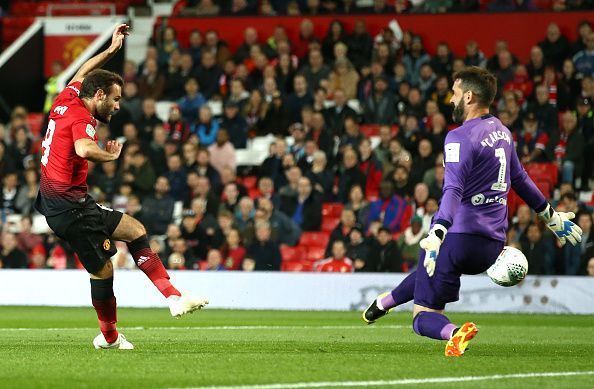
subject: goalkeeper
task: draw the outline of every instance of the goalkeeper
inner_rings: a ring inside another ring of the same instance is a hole
[[[496,78],[486,70],[475,67],[469,67],[454,75],[453,95],[450,101],[454,106],[453,120],[462,125],[446,135],[444,150],[445,172],[442,200],[428,236],[420,242],[421,250],[418,267],[391,292],[378,296],[363,313],[363,319],[368,323],[372,323],[386,314],[394,307],[414,299],[413,318],[413,329],[417,334],[440,340],[447,340],[445,356],[461,356],[478,329],[474,323],[468,322],[459,327],[453,323],[443,314],[446,304],[459,300],[460,278],[461,274],[478,274],[487,270],[495,261],[504,246],[507,228],[507,194],[512,187],[539,216],[562,244],[568,241],[574,245],[581,241],[581,229],[571,221],[575,214],[555,211],[525,172],[518,159],[510,131],[496,118],[488,113],[496,92]]]

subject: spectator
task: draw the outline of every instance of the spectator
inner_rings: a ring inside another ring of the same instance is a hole
[[[343,91],[346,99],[348,100],[356,98],[357,92],[357,87],[359,80],[359,76],[358,74],[349,60],[340,58],[336,60],[332,71],[329,76],[329,83],[328,85],[330,94],[339,89]]]
[[[279,195],[275,192],[275,188],[273,180],[269,177],[263,176],[258,181],[258,185],[259,199],[262,198],[271,201],[274,207],[277,208],[280,206],[280,199]]]
[[[342,89],[338,88],[334,90],[334,106],[326,109],[324,112],[325,121],[328,125],[328,129],[335,135],[341,136],[344,132],[344,123],[347,117],[356,117],[356,113],[347,103],[347,97]]]
[[[36,169],[27,169],[24,173],[24,183],[19,188],[14,201],[15,210],[24,215],[29,215],[35,212],[34,205],[39,187],[39,181]]]
[[[561,70],[565,59],[569,56],[571,49],[568,40],[561,33],[559,26],[555,23],[550,23],[547,28],[547,32],[544,40],[539,43],[544,55],[545,61],[553,65],[559,71]]]
[[[165,77],[159,70],[157,61],[153,59],[147,59],[144,66],[144,70],[138,81],[138,85],[139,95],[144,98],[150,98],[155,100],[159,100],[162,97],[165,85]]]
[[[224,258],[224,266],[226,270],[240,270],[241,266],[246,254],[246,250],[241,241],[241,237],[239,231],[233,228],[229,232],[226,236],[226,242],[223,247],[222,251]]]
[[[557,102],[557,108],[561,111],[566,111],[564,110],[575,108],[575,96],[579,96],[581,93],[581,87],[580,82],[577,78],[575,67],[571,59],[565,59],[563,63],[562,71],[559,76]],[[578,101],[584,101],[578,98]]]
[[[320,196],[316,191],[312,191],[312,184],[308,177],[302,177],[298,179],[297,190],[297,196],[282,199],[280,210],[288,216],[300,227],[302,231],[319,231],[322,220],[322,205]]]
[[[366,182],[365,193],[368,195],[376,195],[379,191],[379,186],[382,179],[382,166],[378,159],[375,156],[372,149],[371,142],[368,137],[361,140],[358,148],[361,160],[358,167],[366,178]]]
[[[196,121],[200,107],[202,107],[206,102],[205,98],[199,91],[199,85],[195,77],[189,77],[185,82],[184,86],[186,94],[178,102],[179,109],[181,110],[182,116],[186,124],[190,124]]]
[[[307,83],[309,92],[312,93],[320,86],[320,81],[329,79],[330,73],[330,68],[324,64],[324,58],[320,50],[311,50],[308,56],[309,60],[307,65],[302,68],[302,73]]]
[[[422,181],[424,176],[427,171],[435,167],[435,157],[433,154],[433,148],[432,144],[430,140],[425,138],[420,140],[418,144],[418,153],[413,159],[412,164],[413,168],[410,173],[410,180],[413,185],[418,183]]]
[[[365,198],[362,187],[358,185],[354,185],[351,189],[349,195],[349,202],[346,203],[345,208],[352,210],[355,214],[357,224],[365,227],[368,223],[369,204]]]
[[[240,199],[235,211],[234,216],[234,225],[243,233],[247,228],[250,223],[252,223],[255,215],[254,203],[252,199],[246,196]]]
[[[487,60],[484,54],[480,49],[476,41],[472,40],[467,42],[466,47],[466,55],[464,59],[465,66],[477,66],[483,68],[485,68],[487,64]]]
[[[591,108],[591,101],[588,99],[583,99],[579,98],[577,104],[578,127],[583,136],[585,141],[584,150],[584,155],[594,155],[594,113]],[[590,189],[589,181],[592,176],[594,165],[592,158],[584,158],[584,164],[581,177],[581,190],[585,191],[589,191]]]
[[[16,237],[17,241],[17,245],[18,249],[25,253],[28,257],[32,256],[35,249],[41,246],[42,248],[44,262],[45,260],[45,250],[43,247],[42,237],[39,235],[31,232],[32,224],[33,222],[31,216],[25,215],[27,216],[23,216],[20,222],[20,231]]]
[[[365,123],[382,124],[392,124],[396,115],[394,95],[388,90],[388,81],[385,76],[381,76],[374,83],[374,93],[366,99],[364,106],[364,119]]]
[[[582,170],[584,157],[583,153],[585,141],[582,134],[578,131],[576,131],[577,121],[575,114],[572,112],[567,112],[562,115],[562,128],[560,133],[555,133],[552,137],[549,143],[548,152],[550,160],[555,161],[561,173],[561,182],[566,183],[573,183],[576,177],[580,176]]]
[[[137,131],[139,139],[145,142],[150,142],[154,129],[157,125],[162,125],[162,121],[157,117],[156,112],[156,103],[154,99],[150,98],[146,98],[143,102],[142,107],[142,114],[139,120],[135,124]],[[123,127],[125,128],[128,124]]]
[[[136,151],[131,157],[130,167],[124,171],[122,177],[122,181],[132,186],[135,193],[142,197],[146,196],[151,192],[156,180],[156,174],[146,155],[141,151]]]
[[[172,219],[174,206],[174,199],[169,195],[170,191],[170,187],[168,179],[163,176],[157,178],[154,189],[154,196],[147,197],[143,202],[142,211],[142,220],[149,234],[164,234],[166,231],[168,226]]]
[[[521,245],[522,251],[527,259],[531,274],[540,275],[548,275],[555,274],[554,267],[554,257],[552,243],[543,239],[542,229],[535,223],[528,224],[526,235],[526,240]]]
[[[183,201],[187,194],[187,174],[185,169],[182,164],[181,157],[177,154],[173,154],[167,158],[167,172],[165,176],[168,180],[169,184],[171,197],[176,201]]]
[[[288,125],[288,118],[289,114],[281,96],[280,92],[275,92],[272,96],[271,102],[263,106],[264,112],[264,116],[261,121],[257,122],[256,123],[259,135],[271,134],[275,135],[286,136]]]
[[[281,258],[280,248],[279,244],[271,240],[271,228],[270,224],[264,221],[260,221],[255,224],[255,241],[247,248],[246,257],[255,261],[255,266],[254,270],[259,271],[276,271],[280,270]]]
[[[594,256],[593,256],[591,257],[590,257],[587,263],[586,271],[588,276],[594,276]]]
[[[228,102],[225,106],[224,111],[224,115],[221,126],[226,129],[229,133],[230,138],[235,149],[245,149],[247,145],[248,129],[248,125],[245,119],[239,115],[239,107],[236,103]]]
[[[373,42],[371,37],[367,31],[367,28],[364,20],[360,19],[360,20],[355,21],[354,31],[347,39],[349,59],[353,62],[355,68],[360,69],[365,63],[366,65],[371,57],[373,46]]]
[[[515,139],[517,152],[521,162],[525,164],[533,162],[546,162],[547,160],[545,152],[548,146],[549,138],[548,134],[544,131],[538,128],[538,122],[534,112],[528,112],[523,119],[523,129],[517,134],[517,138]]]
[[[193,70],[198,63],[200,63],[201,57],[203,39],[202,35],[200,31],[195,29],[190,32],[189,37],[189,46],[187,52],[190,56],[192,60],[192,64]]]
[[[352,259],[355,272],[356,271],[365,271],[365,262],[369,255],[369,245],[361,229],[357,227],[352,229],[349,235],[349,241],[347,244],[347,251],[346,253],[347,257]]]
[[[409,178],[409,171],[407,167],[401,165],[397,165],[391,177],[394,184],[394,193],[403,198],[411,198],[413,193],[413,186]]]
[[[535,90],[536,99],[535,104],[529,108],[536,114],[538,122],[538,127],[546,131],[549,136],[553,136],[558,127],[558,114],[557,110],[553,105],[549,104],[549,92],[547,86],[542,84],[537,86]]]
[[[575,43],[573,44],[572,51],[575,54],[587,48],[587,40],[589,36],[592,32],[592,27],[590,21],[586,20],[582,20],[578,25],[578,36]]]
[[[434,215],[437,213],[438,207],[438,201],[433,197],[429,197],[426,201],[425,206],[422,213],[422,228],[425,233],[428,233],[431,227]]]
[[[454,57],[447,43],[441,42],[437,45],[436,54],[430,61],[430,65],[434,72],[438,75],[444,75],[448,76],[452,74],[452,69]]]
[[[186,142],[189,137],[189,131],[188,124],[182,120],[181,112],[179,106],[174,104],[170,108],[168,121],[163,124],[163,128],[167,134],[167,139],[176,143],[179,144],[183,142]]]
[[[241,198],[237,183],[233,182],[229,182],[224,185],[224,188],[222,193],[221,200],[220,210],[225,210],[235,215],[236,208],[239,203],[239,199]]]
[[[349,242],[350,238],[349,238],[351,230],[356,227],[362,227],[357,224],[355,213],[352,209],[344,208],[341,213],[340,221],[338,225],[333,229],[330,235],[325,255],[327,256],[331,255],[332,246],[335,241],[341,241],[345,243],[345,246]]]
[[[202,270],[213,271],[217,271],[226,270],[223,264],[223,259],[222,255],[220,251],[216,249],[210,249],[206,257],[206,266]]]
[[[233,145],[229,140],[227,129],[221,127],[216,136],[216,142],[208,147],[210,155],[210,164],[221,174],[223,167],[227,166],[234,170],[236,169],[236,165],[237,163],[235,149]]]
[[[413,197],[412,202],[412,206],[416,214],[420,215],[424,214],[425,210],[425,206],[427,201],[429,197],[429,190],[428,186],[424,182],[420,182],[415,185]]]
[[[3,218],[7,215],[11,215],[17,213],[16,202],[18,189],[18,177],[16,173],[9,173],[4,176],[3,182],[2,193],[2,202],[0,211],[3,216]]]
[[[120,104],[121,110],[127,110],[130,114],[132,122],[138,122],[142,115],[142,109],[143,99],[139,96],[138,91],[138,85],[136,81],[127,81],[124,85],[122,99],[120,100]]]
[[[353,272],[354,268],[352,260],[346,256],[346,243],[340,240],[337,240],[332,243],[331,257],[318,261],[314,266],[315,270],[319,272],[339,272],[343,273],[348,272]]]
[[[580,244],[582,263],[585,263],[589,257],[588,254],[594,250],[594,234],[592,230],[593,221],[593,217],[591,213],[585,212],[579,212],[576,216],[577,223],[582,230],[582,240]]]
[[[493,71],[497,78],[498,84],[497,89],[502,90],[504,85],[513,79],[515,68],[512,55],[507,49],[503,49],[498,52],[497,57],[497,69]]]
[[[253,27],[247,27],[244,31],[244,38],[243,42],[236,50],[233,58],[236,63],[241,63],[245,61],[250,55],[251,49],[254,45],[259,45],[258,38],[258,34],[257,30]]]
[[[323,151],[326,155],[329,158],[334,155],[334,140],[330,131],[326,126],[323,114],[320,112],[313,112],[311,119],[311,127],[306,136],[306,140],[313,140],[316,144],[319,150]],[[349,126],[353,127],[358,125],[353,119],[351,123],[347,124],[349,118],[345,118],[345,127]]]
[[[423,237],[425,233],[422,227],[422,219],[419,215],[414,215],[411,220],[410,224],[398,238],[397,243],[398,248],[401,254],[402,260],[407,269],[411,269],[416,267],[418,261],[420,249],[420,241]]]
[[[535,84],[539,84],[543,81],[544,71],[546,66],[542,49],[538,46],[532,46],[530,53],[530,59],[526,67],[529,75]]]
[[[301,74],[297,74],[293,80],[293,86],[294,92],[288,96],[285,103],[291,123],[299,122],[301,110],[304,106],[313,104],[313,97],[308,88],[308,84],[306,78]]]
[[[363,141],[364,137],[360,130],[360,126],[359,125],[354,117],[348,117],[345,119],[345,123],[344,127],[345,129],[344,133],[340,139],[339,148],[339,154],[337,157],[339,160],[342,153],[345,148],[352,148],[357,151],[361,142]]]
[[[222,189],[222,181],[221,174],[214,168],[210,162],[210,150],[202,148],[198,150],[197,155],[197,164],[194,168],[197,172],[199,176],[207,178],[211,188],[216,192],[220,193]]]
[[[313,153],[313,160],[311,169],[306,174],[314,188],[322,197],[323,201],[329,201],[332,197],[332,191],[334,178],[331,169],[327,169],[327,159],[326,154],[322,151],[319,150]]]
[[[2,235],[2,242],[0,253],[0,268],[12,269],[16,269],[20,268],[24,269],[28,267],[27,258],[26,253],[19,249],[17,245],[17,240],[14,233],[9,232],[3,232]]]
[[[201,63],[196,72],[196,76],[200,90],[205,99],[208,100],[219,94],[219,80],[223,73],[222,69],[216,62],[215,54],[209,50],[202,53]]]
[[[190,129],[191,133],[198,136],[201,145],[207,147],[214,143],[217,138],[217,134],[219,130],[219,122],[215,119],[213,117],[212,111],[208,105],[203,105],[199,110],[198,120],[192,124]]]
[[[401,255],[396,243],[393,239],[393,235],[389,229],[381,226],[378,231],[377,236],[373,241],[370,247],[369,256],[363,269],[369,272],[403,272],[403,263]]]
[[[409,76],[410,82],[414,85],[418,84],[419,79],[419,75],[421,66],[426,63],[430,63],[430,57],[424,50],[421,37],[416,35],[412,37],[411,51],[405,54],[402,61],[406,68],[406,71]]]
[[[337,174],[338,178],[338,182],[334,187],[333,191],[340,202],[346,203],[348,200],[348,195],[352,186],[357,185],[362,187],[366,187],[366,178],[365,176],[358,167],[358,157],[356,152],[348,146],[343,153],[343,160],[341,165]]]
[[[578,73],[584,76],[594,76],[594,32],[590,32],[585,40],[586,46],[582,51],[577,52],[573,58],[573,62]]]
[[[408,212],[408,207],[404,199],[394,193],[394,184],[388,180],[384,180],[380,185],[379,196],[378,200],[371,202],[369,213],[369,221],[379,220],[382,224],[384,226],[390,229],[393,233],[402,231],[407,223],[403,222]]]

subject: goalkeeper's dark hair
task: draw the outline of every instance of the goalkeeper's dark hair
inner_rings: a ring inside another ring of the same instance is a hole
[[[96,69],[86,75],[82,83],[79,98],[92,98],[98,90],[102,90],[106,95],[110,94],[114,84],[123,87],[124,83],[122,77],[115,73],[101,69]]]
[[[464,68],[464,69],[454,74],[453,79],[454,81],[460,79],[461,81],[460,88],[465,92],[471,90],[476,97],[479,107],[487,108],[491,105],[495,97],[497,90],[497,82],[496,77],[487,70],[474,66]]]

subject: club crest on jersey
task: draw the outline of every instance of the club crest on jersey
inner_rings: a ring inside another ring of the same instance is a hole
[[[87,136],[88,134],[90,138],[94,138],[95,134],[95,129],[91,124],[87,124],[86,129]]]
[[[105,239],[103,243],[103,248],[105,251],[109,251],[111,247],[111,244],[109,239]]]

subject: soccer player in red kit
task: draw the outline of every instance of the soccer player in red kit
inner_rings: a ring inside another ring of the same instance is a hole
[[[124,241],[138,266],[147,276],[167,300],[172,315],[178,317],[201,308],[209,302],[180,293],[171,283],[169,276],[160,259],[150,248],[145,229],[139,221],[130,216],[97,204],[88,194],[86,182],[89,161],[104,162],[117,160],[123,146],[115,141],[108,141],[104,150],[98,146],[95,131],[97,120],[109,124],[112,115],[119,110],[123,80],[119,75],[99,68],[119,51],[128,32],[128,26],[122,23],[114,31],[110,48],[85,62],[64,90],[57,96],[51,109],[46,135],[42,145],[40,188],[35,205],[36,209],[43,214],[52,230],[73,247],[85,268],[90,274],[92,304],[97,312],[101,333],[92,341],[96,349],[133,349],[133,345],[116,329],[116,301],[113,290],[113,268],[110,258],[117,252],[113,240]]]

